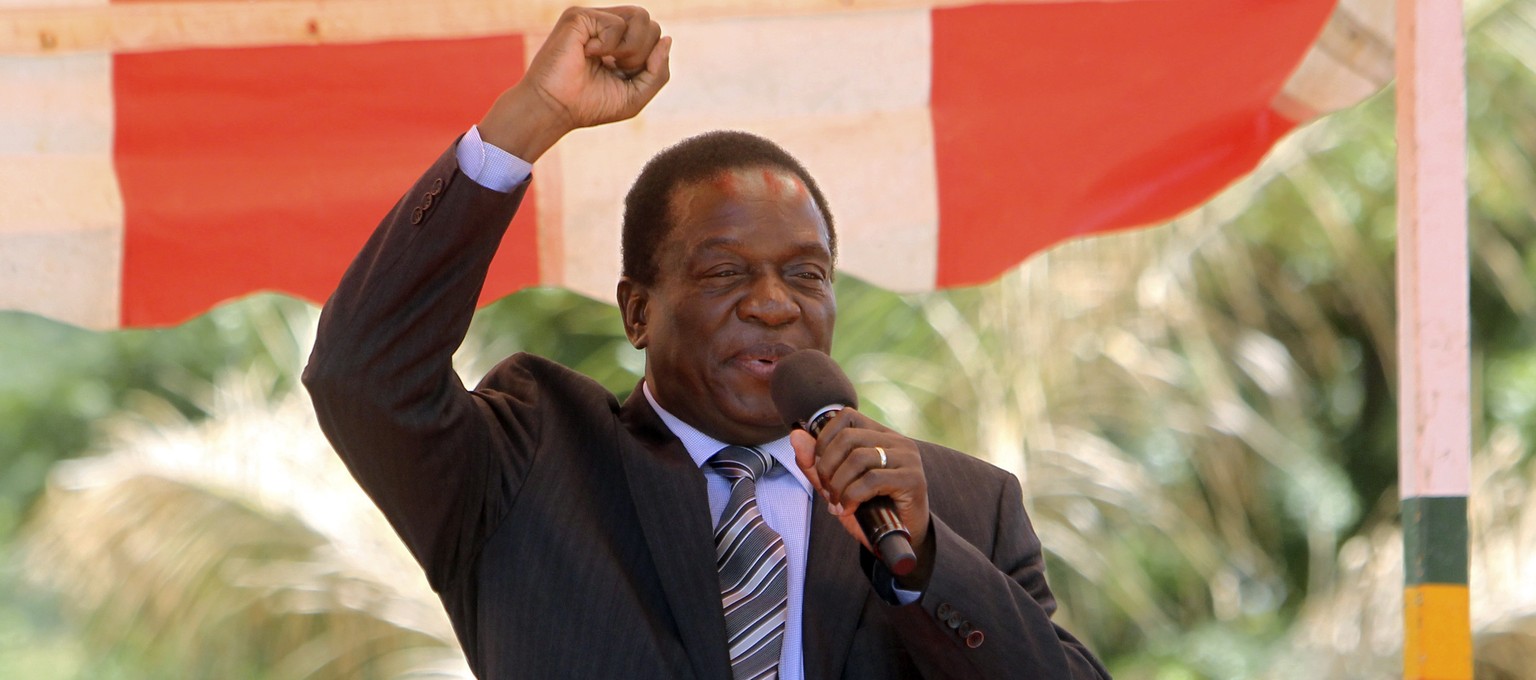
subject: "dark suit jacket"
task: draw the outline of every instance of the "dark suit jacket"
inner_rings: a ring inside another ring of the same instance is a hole
[[[542,358],[517,354],[498,365],[473,392],[465,390],[451,367],[451,354],[463,338],[490,260],[527,184],[508,195],[490,191],[459,173],[451,147],[388,215],[351,266],[322,314],[317,342],[304,377],[327,435],[354,475],[394,525],[439,593],[473,669],[481,678],[730,678],[704,476],[638,390],[623,406],[596,382]],[[968,456],[930,444],[921,444],[929,485],[936,559],[931,583],[917,604],[889,605],[889,578],[815,499],[804,598],[804,661],[808,678],[998,677],[1081,678],[1108,676],[1083,646],[1049,620],[1056,606],[1044,579],[1040,545],[1023,510],[1020,486],[1013,476]]]

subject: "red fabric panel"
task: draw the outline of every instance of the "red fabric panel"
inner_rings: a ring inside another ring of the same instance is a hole
[[[1254,167],[1273,143],[1295,124],[1272,112],[1269,105],[1317,36],[1333,9],[1333,0],[1168,0],[1153,2],[1089,2],[968,7],[933,11],[933,112],[940,212],[938,286],[985,283],[1032,254],[1068,237],[1162,221],[1199,204]]]
[[[520,36],[462,40],[184,51],[115,55],[113,64],[116,125],[115,158],[125,206],[125,241],[122,322],[130,327],[178,323],[224,300],[259,290],[277,290],[323,302],[371,230],[424,169],[480,117],[503,89],[523,76],[524,44]],[[538,282],[534,201],[531,192],[503,244],[486,289],[487,299]]]

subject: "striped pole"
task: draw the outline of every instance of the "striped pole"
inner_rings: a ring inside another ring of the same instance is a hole
[[[1397,289],[1398,293],[1400,482],[1405,568],[1404,605],[1404,678],[1415,680],[1470,680],[1473,672],[1468,589],[1468,532],[1467,499],[1470,466],[1469,341],[1466,156],[1465,55],[1461,0],[1397,0],[1397,128],[1399,175]]]

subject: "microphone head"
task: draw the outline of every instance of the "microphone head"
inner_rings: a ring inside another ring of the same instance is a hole
[[[835,404],[853,408],[857,408],[857,397],[853,385],[831,357],[816,349],[803,349],[794,352],[780,360],[774,370],[770,385],[772,399],[782,419],[788,424],[800,423],[809,419],[824,407]]]

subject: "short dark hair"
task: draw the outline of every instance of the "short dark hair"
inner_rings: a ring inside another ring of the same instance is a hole
[[[677,189],[688,184],[710,180],[727,171],[745,168],[766,167],[784,170],[797,176],[806,186],[826,224],[830,250],[835,262],[837,238],[832,215],[825,198],[815,181],[801,163],[774,142],[750,133],[728,130],[718,130],[688,138],[663,150],[648,161],[626,195],[622,227],[622,274],[643,285],[654,285],[659,275],[657,252],[672,227],[671,199]]]

